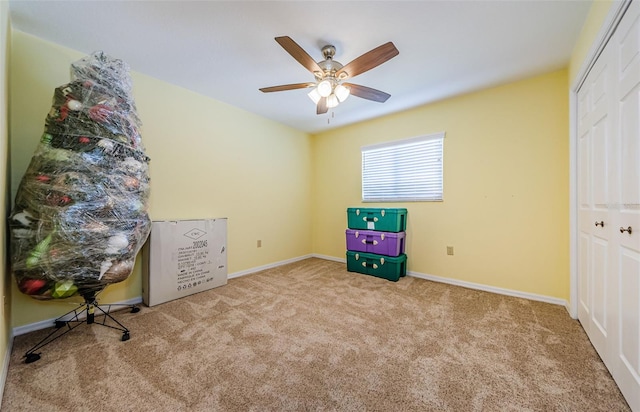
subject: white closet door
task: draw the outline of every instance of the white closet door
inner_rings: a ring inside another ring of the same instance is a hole
[[[616,303],[613,327],[617,332],[613,340],[613,357],[610,369],[615,379],[633,410],[640,411],[640,2],[633,1],[615,32],[613,46],[616,66],[617,114],[616,152],[614,157],[616,182],[615,195],[615,227],[617,240],[612,243],[614,247],[612,257],[615,261],[615,267]]]
[[[578,233],[579,319],[593,344],[633,410],[640,412],[640,0],[634,0],[630,5],[611,38],[586,78],[578,94]]]
[[[610,309],[612,297],[609,279],[611,275],[610,244],[613,235],[609,206],[612,201],[611,175],[613,171],[613,165],[609,160],[614,150],[614,130],[615,116],[613,112],[615,105],[615,96],[612,92],[614,82],[612,65],[605,57],[609,50],[605,50],[590,72],[578,95],[579,103],[578,145],[579,157],[578,167],[579,191],[579,233],[578,246],[579,256],[578,267],[580,280],[579,289],[579,318],[602,359],[607,358],[607,345],[612,313]]]

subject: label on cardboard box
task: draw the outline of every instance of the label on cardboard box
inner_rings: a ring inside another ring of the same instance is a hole
[[[151,306],[227,284],[226,239],[227,219],[204,219],[202,220],[164,221],[153,221],[149,243],[145,245],[146,253],[145,260],[146,266],[143,270],[143,299],[146,305]]]

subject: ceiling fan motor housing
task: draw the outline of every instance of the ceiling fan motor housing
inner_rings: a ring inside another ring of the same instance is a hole
[[[333,45],[325,45],[321,50],[323,55],[325,59],[332,59],[335,54],[336,49],[335,48]]]
[[[343,65],[337,61],[334,61],[333,58],[336,50],[334,46],[330,45],[327,45],[322,48],[322,52],[325,60],[318,62],[318,64],[323,71],[323,73],[314,72],[314,74],[319,81],[326,78],[334,79],[336,78],[335,73],[343,67]]]

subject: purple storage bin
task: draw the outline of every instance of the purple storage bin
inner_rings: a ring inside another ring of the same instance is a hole
[[[383,255],[396,257],[405,252],[405,232],[385,232],[366,230],[362,230],[346,229],[346,240],[347,250],[372,253]]]

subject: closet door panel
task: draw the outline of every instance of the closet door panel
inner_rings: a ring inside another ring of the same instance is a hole
[[[618,279],[620,287],[619,292],[619,310],[616,322],[617,337],[616,348],[616,357],[607,366],[627,401],[633,410],[640,410],[640,252],[622,246],[619,250],[619,266]]]
[[[622,317],[621,315],[620,336],[621,340],[620,351],[620,357],[628,371],[633,375],[640,376],[640,322],[638,316],[631,316],[631,314],[636,314],[640,313],[640,300],[637,298],[640,294],[640,277],[636,275],[640,272],[640,253],[628,250],[623,250],[620,259],[621,268],[620,273],[620,283],[626,286],[621,290],[620,302]]]
[[[620,199],[623,206],[627,206],[640,205],[640,142],[637,137],[640,133],[640,84],[636,83],[633,88],[627,92],[621,100],[619,105],[620,117],[620,159],[619,166],[622,174],[620,176]],[[638,72],[640,74],[640,65],[636,65]],[[640,57],[636,60],[640,61]]]
[[[602,358],[607,357],[608,315],[608,268],[609,242],[605,239],[600,238],[594,235],[591,242],[591,250],[590,275],[591,299],[590,336],[594,346]]]
[[[612,256],[615,261],[615,281],[617,304],[612,322],[614,355],[608,366],[632,410],[640,410],[640,1],[633,1],[617,29],[613,39],[614,51],[613,61],[616,66],[616,109],[617,117],[616,148],[612,161],[616,168],[615,172],[616,180],[614,210],[615,208],[615,239],[613,243]]]
[[[590,184],[591,180],[589,171],[590,169],[589,165],[590,143],[590,128],[587,132],[579,137],[578,146],[579,153],[578,166],[578,205],[580,212],[590,212],[591,206],[590,197],[591,199]]]
[[[583,327],[588,335],[590,332],[590,324],[589,320],[590,316],[591,306],[590,292],[592,289],[589,284],[591,279],[588,275],[590,266],[589,262],[591,253],[589,248],[590,242],[589,235],[582,232],[579,234],[578,245],[578,265],[580,272],[578,289],[579,299],[578,311],[579,313],[579,318]]]
[[[607,101],[606,96],[601,96],[596,104],[592,113],[592,122],[589,153],[590,167],[589,173],[590,177],[589,188],[590,196],[590,204],[592,212],[601,212],[604,216],[593,216],[599,221],[607,215],[608,211],[610,174],[608,168],[609,163],[608,154],[610,153],[611,135],[610,131],[611,121],[608,105],[604,105]],[[606,74],[606,70],[599,73],[601,80]]]
[[[609,200],[609,185],[608,158],[607,156],[610,151],[610,141],[611,139],[608,127],[609,118],[605,113],[593,127],[591,155],[592,161],[591,178],[592,202],[595,210],[607,211]]]

